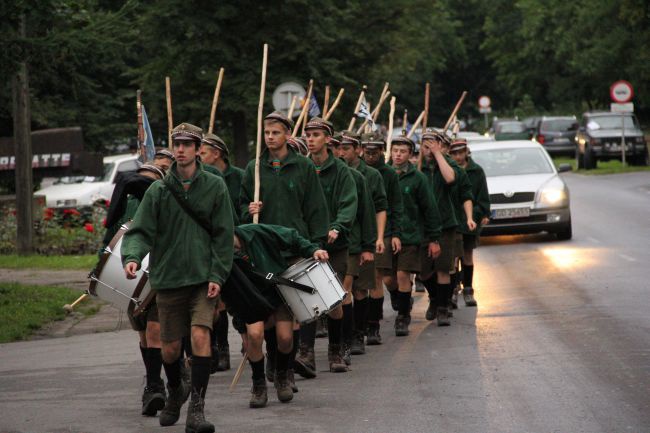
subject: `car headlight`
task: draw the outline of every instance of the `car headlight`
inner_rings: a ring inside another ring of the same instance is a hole
[[[552,179],[540,188],[536,197],[535,204],[535,208],[554,208],[569,206],[569,192],[564,183],[557,177]]]
[[[565,191],[558,189],[550,189],[550,188],[542,191],[540,195],[540,203],[545,204],[550,206],[554,206],[558,205],[564,201],[566,197]]]
[[[64,200],[57,200],[56,202],[56,206],[59,207],[75,207],[77,204],[77,200],[75,199],[66,199]]]

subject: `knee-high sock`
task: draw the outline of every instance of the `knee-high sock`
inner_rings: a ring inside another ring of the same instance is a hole
[[[342,306],[343,312],[343,320],[342,324],[343,342],[351,344],[353,336],[354,324],[354,310],[352,304],[347,304]]]
[[[181,379],[181,364],[182,356],[176,360],[169,364],[163,361],[163,366],[167,377],[168,383],[170,387],[175,389],[180,385]]]
[[[202,398],[205,398],[210,375],[211,357],[193,356],[191,369],[192,371],[191,375],[192,391],[200,394]]]
[[[463,286],[464,288],[468,288],[472,287],[473,282],[473,278],[474,266],[472,265],[467,265],[463,264]]]
[[[223,347],[228,346],[228,331],[229,327],[228,316],[226,311],[220,312],[217,320],[214,325],[214,331],[215,335],[216,343],[219,347]]]
[[[253,361],[249,359],[249,363],[251,367],[252,371],[252,377],[253,381],[260,380],[265,380],[264,362],[263,358],[258,361]]]
[[[343,320],[341,319],[334,319],[328,316],[328,333],[329,343],[333,345],[340,345],[341,343],[342,324]]]
[[[300,331],[298,330],[294,330],[293,333],[293,345],[292,350],[291,350],[289,359],[288,368],[290,370],[294,368],[294,363],[299,343],[300,343]]]
[[[382,317],[382,314],[384,298],[383,297],[379,298],[370,298],[369,311],[368,310],[367,323],[378,323]]]
[[[157,383],[161,382],[162,359],[161,352],[161,348],[144,348],[140,347],[142,354],[146,372],[146,377],[147,385],[150,386]]]
[[[401,315],[406,316],[410,315],[411,303],[411,292],[397,292],[398,296],[398,313]]]
[[[300,344],[308,347],[313,348],[315,344],[316,323],[315,321],[307,324],[301,325],[300,330]]]
[[[277,349],[277,344],[276,327],[271,328],[264,331],[264,337],[266,344],[266,351],[267,355],[272,362],[274,362],[276,357]]]
[[[291,352],[286,354],[278,350],[276,356],[276,371],[286,371],[288,368],[290,361]]]
[[[364,333],[368,314],[370,301],[369,298],[362,298],[364,299],[354,301],[354,327],[356,332]]]

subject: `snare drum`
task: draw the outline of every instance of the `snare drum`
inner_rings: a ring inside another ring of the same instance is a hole
[[[137,271],[135,279],[127,279],[123,268],[120,251],[124,233],[128,230],[128,223],[122,225],[102,254],[98,265],[95,271],[90,277],[89,293],[110,303],[122,310],[126,310],[130,321],[145,311],[156,295],[151,289],[148,277],[148,267],[149,255],[145,256],[141,264],[141,268]]]
[[[301,323],[307,323],[315,320],[320,316],[326,314],[341,304],[345,296],[345,292],[336,274],[328,262],[320,262],[310,258],[298,262],[283,272],[280,276],[316,289],[313,294],[301,291],[285,285],[279,284],[278,289],[283,299],[297,320]]]

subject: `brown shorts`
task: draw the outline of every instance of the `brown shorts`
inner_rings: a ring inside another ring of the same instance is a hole
[[[360,254],[349,254],[347,262],[347,266],[346,275],[354,277],[355,279],[359,277],[360,269],[360,264],[359,266],[360,258]]]
[[[480,244],[480,238],[478,235],[468,234],[463,234],[462,236],[463,242],[463,246],[464,250],[472,250],[477,248]]]
[[[402,245],[401,251],[397,254],[392,256],[392,263],[391,270],[400,271],[414,273],[420,273],[421,267],[420,247],[417,245]]]
[[[462,257],[464,253],[463,241],[463,237],[462,233],[458,232],[456,232],[455,239],[454,253],[454,257]]]
[[[436,272],[451,272],[454,268],[454,259],[456,251],[456,232],[454,227],[443,231],[439,241],[441,250],[440,255],[435,259],[434,268]]]
[[[348,250],[346,247],[345,249],[333,251],[332,252],[328,251],[329,258],[329,262],[333,269],[336,273],[341,282],[343,282],[347,271],[348,259]]]
[[[145,312],[136,316],[132,318],[131,323],[133,330],[140,332],[142,331],[146,331],[147,326],[147,322],[159,322],[157,305],[156,304],[155,299],[150,303]]]
[[[197,285],[187,286],[175,289],[157,291],[158,314],[161,328],[161,341],[166,342],[176,341],[190,334],[191,326],[202,326],[212,330],[214,311],[217,300],[216,298],[211,299],[207,298],[208,283],[202,283]]]
[[[359,276],[354,280],[353,287],[353,291],[367,291],[371,290],[375,288],[375,260],[370,262],[366,262],[359,267]]]
[[[392,250],[391,237],[385,237],[384,240],[385,249],[384,253],[380,254],[375,254],[375,268],[378,270],[391,270],[393,265],[393,257]]]

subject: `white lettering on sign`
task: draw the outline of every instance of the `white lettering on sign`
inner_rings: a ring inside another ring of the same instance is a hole
[[[66,167],[70,166],[71,157],[70,153],[62,153],[57,154],[39,154],[33,155],[32,162],[32,168],[62,167]],[[0,170],[11,170],[15,169],[15,156],[2,156],[0,159]]]

